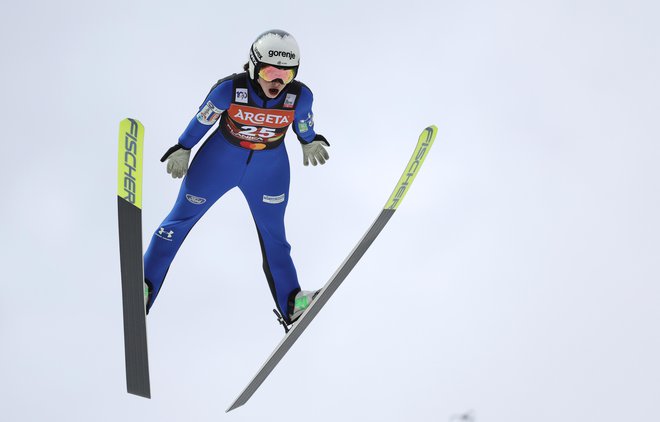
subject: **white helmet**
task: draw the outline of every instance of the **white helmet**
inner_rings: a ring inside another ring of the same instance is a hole
[[[271,65],[283,68],[293,68],[297,74],[299,63],[299,48],[297,43],[293,36],[286,31],[274,29],[262,33],[253,43],[250,50],[248,66],[249,75],[252,80],[256,80],[260,67],[264,65]]]

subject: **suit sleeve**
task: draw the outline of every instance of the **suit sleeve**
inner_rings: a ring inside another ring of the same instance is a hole
[[[230,78],[220,82],[213,87],[199,108],[197,113],[190,122],[180,137],[178,142],[184,149],[190,149],[198,143],[217,121],[223,112],[230,107],[233,91],[233,82]]]
[[[316,135],[314,128],[313,113],[312,109],[313,95],[310,89],[303,85],[295,112],[294,118],[293,129],[301,143],[307,143],[312,142]]]

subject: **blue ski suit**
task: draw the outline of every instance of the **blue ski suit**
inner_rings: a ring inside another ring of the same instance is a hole
[[[288,84],[275,99],[266,98],[258,85],[250,80],[246,72],[223,78],[213,87],[178,141],[179,147],[189,149],[196,145],[219,119],[218,128],[212,133],[194,156],[173,208],[154,234],[144,257],[145,280],[150,290],[147,311],[151,308],[159,292],[172,261],[190,230],[211,206],[225,193],[236,186],[241,190],[246,199],[255,222],[263,256],[263,267],[272,295],[281,314],[288,320],[288,311],[296,294],[300,288],[285,233],[284,218],[289,192],[290,171],[288,157],[283,140],[288,128],[291,124],[301,143],[308,143],[320,137],[313,129],[312,92],[303,84],[295,80]]]

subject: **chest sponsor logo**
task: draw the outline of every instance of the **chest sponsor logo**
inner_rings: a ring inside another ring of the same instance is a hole
[[[282,128],[286,127],[292,122],[294,113],[292,110],[263,109],[254,107],[231,104],[229,111],[229,115],[231,119],[241,124],[257,126],[265,126],[273,128]]]
[[[281,194],[281,195],[274,196],[268,195],[263,195],[263,202],[271,204],[278,204],[284,202],[285,198],[285,194]]]
[[[247,88],[237,88],[235,92],[235,102],[248,104],[248,92]]]
[[[295,104],[296,96],[295,94],[287,94],[283,105],[284,108],[293,108],[294,104]]]

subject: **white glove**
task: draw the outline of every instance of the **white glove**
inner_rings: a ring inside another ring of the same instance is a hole
[[[161,159],[161,163],[167,160],[167,172],[172,175],[173,178],[182,178],[187,173],[190,156],[190,150],[185,148],[178,144],[169,149]]]
[[[306,144],[304,143],[302,144],[303,154],[303,164],[307,167],[311,161],[312,166],[317,166],[317,162],[322,165],[329,159],[329,155],[324,147],[324,146],[330,146],[327,140],[321,135],[317,135],[312,142]]]

